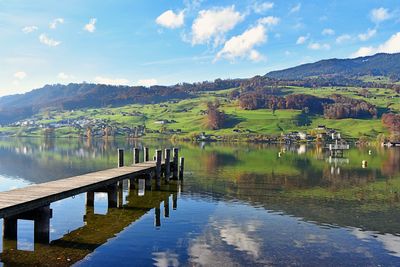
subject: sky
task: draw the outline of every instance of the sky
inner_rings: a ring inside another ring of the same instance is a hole
[[[79,82],[90,82],[121,85],[139,85],[150,86],[155,84],[170,85],[182,82],[193,82],[223,78],[243,78],[266,74],[271,71],[329,58],[344,58],[370,55],[381,52],[393,53],[400,52],[400,0],[266,0],[217,0],[79,0],[60,1],[48,0],[0,0],[0,96],[26,92],[47,84]]]

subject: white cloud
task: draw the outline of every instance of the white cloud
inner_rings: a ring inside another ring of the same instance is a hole
[[[96,30],[96,26],[95,25],[97,21],[97,19],[95,18],[91,18],[88,24],[85,25],[83,29],[91,33],[92,33]]]
[[[314,50],[329,50],[331,48],[329,44],[325,44],[316,42],[311,42],[308,46],[309,49]]]
[[[352,54],[351,57],[359,57],[372,55],[378,53],[399,53],[400,51],[400,32],[397,32],[397,33],[391,36],[387,41],[376,47],[371,46],[367,47],[363,47],[359,48],[359,50]]]
[[[299,12],[301,8],[301,3],[299,3],[297,4],[291,8],[289,12],[290,14]]]
[[[376,29],[368,29],[366,33],[362,33],[358,35],[358,38],[362,41],[366,41],[370,39],[371,38],[376,35],[377,31]]]
[[[94,80],[95,82],[100,84],[115,85],[127,85],[131,82],[129,80],[122,78],[111,78],[99,76],[96,76]]]
[[[371,20],[376,23],[379,23],[386,20],[390,18],[391,16],[388,10],[388,9],[381,7],[379,8],[373,9],[371,12]]]
[[[243,15],[236,11],[234,6],[223,8],[217,8],[206,10],[200,11],[197,17],[194,21],[192,27],[192,44],[201,44],[208,43],[214,38],[214,45],[218,45],[224,41],[225,33],[231,30],[240,22],[244,19]]]
[[[280,21],[281,20],[277,17],[271,16],[267,16],[269,17],[265,17],[258,20],[258,23],[261,24],[271,26],[277,25]]]
[[[152,86],[157,85],[158,81],[155,79],[140,79],[142,80],[138,80],[137,85],[142,86],[148,87]]]
[[[336,42],[337,44],[341,44],[346,42],[352,39],[352,37],[348,34],[345,34],[341,35],[336,38]]]
[[[297,41],[296,42],[297,46],[298,45],[304,44],[309,38],[309,35],[305,36],[302,36],[298,37]]]
[[[26,73],[22,71],[17,71],[19,72],[14,73],[14,77],[20,80],[23,80],[27,75]]]
[[[55,19],[51,22],[49,24],[49,28],[52,29],[56,29],[59,24],[63,24],[64,23],[64,19],[62,18],[57,18]]]
[[[31,26],[27,26],[23,28],[22,27],[22,32],[25,33],[30,33],[38,30],[38,27],[33,25]]]
[[[39,37],[39,41],[44,44],[48,46],[54,47],[59,45],[60,44],[62,43],[60,42],[50,38],[45,34],[41,34]]]
[[[324,30],[323,28],[322,35],[334,35],[335,33],[335,31],[333,29],[329,28],[325,28]]]
[[[272,2],[265,2],[261,3],[256,3],[253,5],[253,9],[255,13],[261,14],[273,8],[274,7],[274,3]]]
[[[178,28],[184,25],[184,11],[178,12],[180,13],[174,13],[172,10],[168,10],[163,13],[156,19],[156,23],[164,27],[172,29]]]
[[[216,59],[225,58],[229,60],[233,60],[236,58],[247,58],[253,61],[259,61],[263,59],[263,56],[257,51],[253,48],[256,46],[266,42],[267,38],[265,26],[260,24],[247,30],[240,35],[232,37],[231,39],[226,42],[222,50],[217,53]]]
[[[61,72],[56,76],[60,79],[63,80],[67,80],[72,78],[72,76],[67,74],[63,72]]]

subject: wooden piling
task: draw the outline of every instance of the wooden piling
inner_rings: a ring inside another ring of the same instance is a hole
[[[173,179],[177,179],[178,177],[178,163],[179,149],[177,148],[173,148]]]
[[[144,147],[144,160],[145,162],[149,161],[149,148],[148,147]]]
[[[169,217],[169,208],[170,210],[169,205],[169,197],[167,197],[164,201],[164,217],[167,218]]]
[[[95,192],[93,191],[88,191],[86,194],[86,206],[89,207],[93,207],[94,205],[95,196]]]
[[[4,218],[3,223],[3,238],[9,240],[17,240],[17,217],[13,217],[15,216],[11,217],[8,217]]]
[[[182,157],[180,158],[179,175],[179,180],[183,180],[184,166],[184,157]]]
[[[170,166],[171,167],[170,161],[171,157],[171,150],[169,149],[165,149],[165,178],[167,182],[169,181],[171,172]]]
[[[124,165],[124,150],[122,149],[118,149],[118,167],[123,167]]]
[[[155,209],[155,213],[154,224],[156,228],[159,228],[161,225],[161,211],[160,207],[156,207]]]
[[[52,212],[49,205],[46,206],[41,208],[36,209],[37,216],[34,220],[34,241],[35,243],[44,244],[48,244],[50,241],[50,219],[52,216]]]
[[[135,164],[139,163],[140,152],[139,148],[134,148],[133,151],[133,164]]]
[[[108,193],[107,191],[108,199],[108,209],[112,208],[116,208],[118,204],[118,190],[116,182],[115,184],[111,185],[108,186]]]
[[[156,181],[157,187],[161,186],[161,172],[162,156],[162,150],[156,150]]]

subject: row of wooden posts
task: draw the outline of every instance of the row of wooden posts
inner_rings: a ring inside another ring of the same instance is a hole
[[[173,155],[172,156],[172,164],[171,161],[171,149],[167,148],[164,151],[164,158],[163,155],[163,151],[159,149],[155,149],[155,154],[153,158],[153,162],[154,160],[156,165],[155,172],[155,177],[157,181],[161,179],[162,171],[162,166],[164,162],[164,177],[167,182],[170,180],[172,171],[172,179],[176,179],[183,180],[184,164],[184,157],[179,157],[179,148],[172,148]],[[143,158],[145,163],[150,161],[150,153],[148,147],[144,147],[143,149],[137,148],[133,148],[133,165],[140,163],[140,154],[142,150],[144,154]],[[124,167],[124,149],[118,149],[118,167]],[[177,163],[179,158],[179,164]]]

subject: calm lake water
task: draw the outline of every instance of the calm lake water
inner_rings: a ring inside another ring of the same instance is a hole
[[[182,184],[175,182],[162,186],[161,190],[146,191],[130,190],[125,184],[123,194],[124,208],[107,209],[107,194],[96,192],[94,209],[85,207],[85,194],[52,203],[53,214],[50,235],[51,243],[47,245],[33,244],[33,221],[18,220],[18,250],[10,250],[2,243],[0,260],[5,266],[26,265],[127,266],[289,266],[400,266],[400,149],[353,149],[345,153],[343,158],[335,159],[329,158],[320,147],[302,145],[289,147],[245,144],[240,145],[139,142],[135,144],[124,140],[114,141],[65,139],[55,140],[27,139],[0,139],[0,190],[4,191],[33,184],[55,180],[117,166],[117,148],[131,149],[135,146],[147,145],[152,149],[176,146],[185,158],[185,176]],[[126,152],[126,162],[132,162],[132,154]],[[361,163],[367,159],[368,165],[363,168]]]

